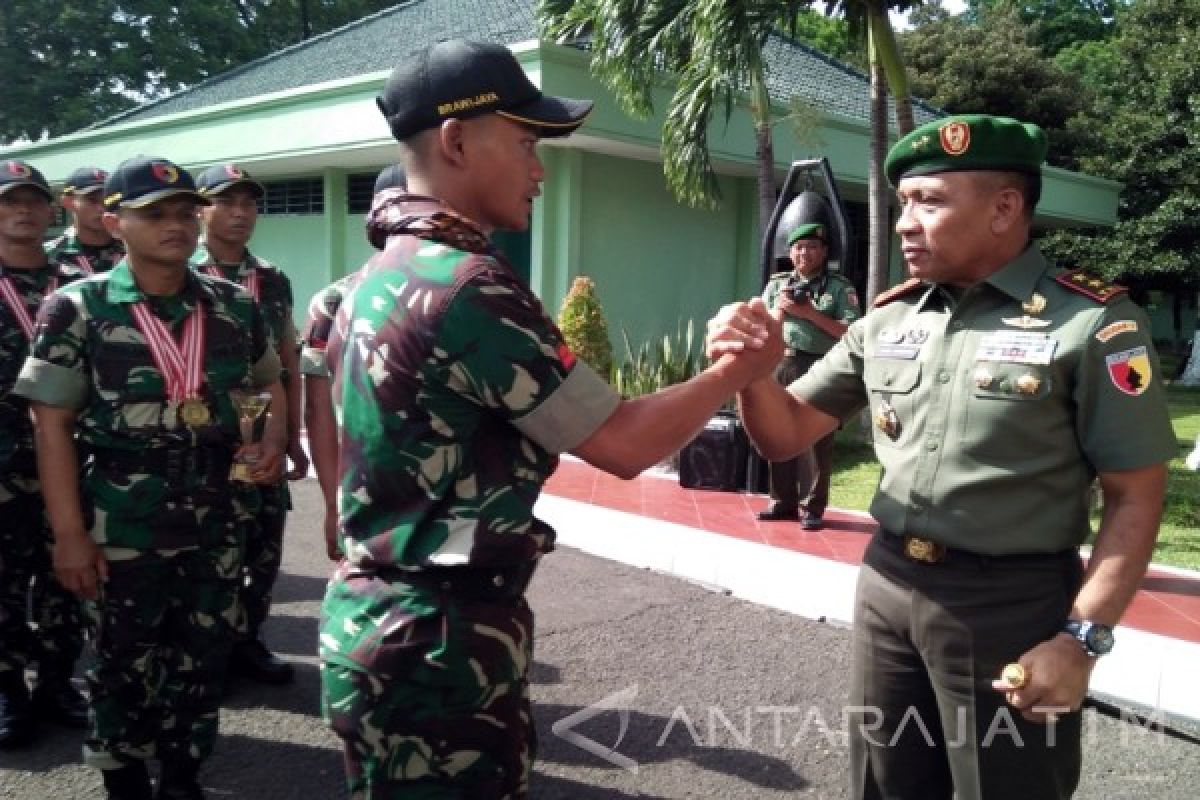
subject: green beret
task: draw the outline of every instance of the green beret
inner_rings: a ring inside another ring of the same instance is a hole
[[[798,225],[790,232],[787,238],[788,247],[800,239],[813,238],[824,240],[824,227],[820,224],[812,223]]]
[[[1038,126],[1009,118],[986,115],[957,115],[936,120],[917,128],[896,143],[886,157],[884,168],[888,180],[894,187],[902,177],[954,171],[984,170],[989,171],[1013,171],[1038,175],[1048,147],[1045,134]]]

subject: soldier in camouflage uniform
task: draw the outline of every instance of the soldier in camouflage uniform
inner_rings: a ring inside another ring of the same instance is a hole
[[[855,288],[846,277],[827,268],[828,249],[823,224],[807,223],[796,226],[786,237],[794,270],[773,274],[761,295],[768,308],[781,310],[786,351],[776,372],[777,381],[786,386],[808,371],[843,335],[847,327],[861,315]],[[817,530],[823,527],[823,514],[828,504],[833,455],[834,435],[830,434],[817,442],[804,456],[809,468],[802,471],[800,457],[770,464],[770,506],[756,515],[761,520],[800,520],[799,507],[805,508],[801,524],[804,530]],[[798,480],[803,475],[803,497],[799,491]]]
[[[332,376],[326,363],[325,352],[334,321],[344,296],[356,283],[361,273],[356,270],[317,292],[310,301],[301,350],[300,367],[304,384],[304,417],[314,469],[325,500],[324,535],[328,558],[335,562],[342,557],[337,539],[336,478],[337,460],[337,425],[333,410],[330,382]],[[374,186],[372,207],[367,217],[367,231],[372,245],[378,250],[384,249],[386,238],[378,235],[382,229],[372,222],[385,206],[390,195],[405,190],[406,182],[402,166],[393,164],[380,171]],[[372,230],[377,233],[370,239]]]
[[[32,740],[36,719],[54,719],[80,728],[87,723],[87,701],[69,682],[82,645],[82,620],[78,599],[63,589],[52,573],[50,556],[51,540],[45,517],[38,477],[27,400],[12,393],[19,369],[28,354],[33,320],[46,294],[82,276],[73,266],[48,260],[40,244],[53,215],[52,196],[42,173],[20,161],[0,162],[0,520],[0,684],[0,748],[16,747]],[[31,697],[26,686],[25,671],[37,666],[36,686]]]
[[[61,193],[61,204],[71,213],[72,225],[62,235],[46,243],[46,251],[52,260],[71,263],[87,275],[109,271],[124,255],[124,246],[120,240],[110,235],[103,224],[103,187],[109,173],[96,167],[80,167],[68,177]]]
[[[411,192],[388,200],[372,221],[388,246],[367,263],[361,282],[343,301],[327,351],[341,424],[339,508],[344,558],[325,594],[320,640],[324,712],[343,743],[349,787],[353,798],[517,798],[527,796],[536,740],[528,694],[534,621],[523,594],[541,556],[553,548],[554,530],[533,516],[533,504],[562,451],[570,451],[607,471],[630,477],[689,441],[729,395],[755,374],[726,358],[687,384],[625,402],[591,368],[576,359],[540,303],[487,238],[497,228],[524,230],[544,172],[535,148],[540,137],[568,135],[583,122],[591,102],[543,96],[504,46],[457,41],[440,42],[395,69],[377,101],[401,147]]]
[[[288,452],[296,467],[287,478],[302,478],[307,472],[308,460],[299,440],[301,396],[297,336],[292,315],[293,297],[290,281],[281,269],[252,254],[247,247],[257,222],[257,201],[264,193],[263,187],[235,164],[222,164],[208,168],[197,177],[197,189],[213,203],[203,209],[205,244],[191,258],[192,269],[237,283],[252,294],[267,325],[269,335],[282,365],[289,423]],[[230,660],[230,673],[271,684],[289,683],[294,677],[294,668],[271,652],[261,640],[261,627],[269,615],[272,592],[281,565],[286,516],[291,504],[286,479],[271,485],[257,486],[262,504],[247,537],[239,596],[238,636]]]
[[[57,290],[43,305],[30,355],[18,379],[17,392],[30,399],[37,420],[39,464],[44,476],[47,510],[55,539],[54,566],[62,585],[88,600],[97,656],[88,673],[93,715],[84,750],[85,761],[101,770],[111,800],[142,800],[151,796],[145,761],[156,756],[162,763],[159,800],[203,798],[196,773],[215,742],[221,687],[232,642],[243,533],[238,520],[253,511],[258,492],[238,489],[228,480],[239,434],[231,390],[259,386],[283,409],[278,360],[252,297],[238,286],[187,269],[198,239],[197,205],[206,203],[185,171],[164,159],[139,157],[121,164],[105,186],[106,225],[127,244],[129,256],[110,271]],[[242,447],[257,457],[253,480],[278,480],[285,441],[283,413],[271,419],[263,443]],[[75,433],[91,455],[78,490]]]

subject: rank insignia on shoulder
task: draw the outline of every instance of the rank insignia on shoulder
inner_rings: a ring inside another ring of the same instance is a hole
[[[879,308],[899,298],[907,295],[921,289],[925,288],[925,284],[920,280],[916,278],[910,278],[904,282],[879,294],[874,300],[872,304],[872,308]]]
[[[1116,297],[1127,292],[1126,287],[1111,283],[1084,270],[1080,269],[1066,272],[1053,278],[1056,282],[1070,290],[1088,297],[1100,303],[1107,303]]]

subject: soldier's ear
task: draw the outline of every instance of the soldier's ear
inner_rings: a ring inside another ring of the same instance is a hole
[[[1007,234],[1014,226],[1025,222],[1025,201],[1023,195],[1017,188],[1009,186],[999,188],[993,198],[991,227],[994,234]]]
[[[120,225],[120,218],[118,213],[114,212],[105,212],[102,216],[102,222],[109,235],[117,238],[121,238]]]

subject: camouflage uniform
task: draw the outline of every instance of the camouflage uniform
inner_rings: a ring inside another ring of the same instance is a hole
[[[324,714],[344,743],[349,787],[354,798],[464,797],[509,798],[526,796],[535,740],[527,689],[533,642],[533,616],[522,595],[540,557],[552,548],[555,532],[531,513],[542,485],[557,464],[557,453],[577,445],[603,424],[620,400],[609,387],[571,353],[539,302],[479,231],[432,200],[408,197],[384,205],[377,219],[392,234],[386,250],[367,263],[360,282],[343,303],[328,350],[341,424],[339,509],[345,559],[331,580],[324,602],[320,641]]]
[[[20,375],[17,391],[35,402],[78,410],[79,437],[92,455],[82,476],[85,511],[93,539],[102,547],[111,574],[98,601],[89,605],[98,658],[88,673],[94,724],[85,743],[85,760],[101,769],[111,769],[156,755],[163,759],[205,759],[214,745],[221,686],[232,641],[242,534],[238,516],[254,512],[258,494],[230,488],[228,473],[238,436],[237,417],[228,392],[244,385],[265,386],[278,378],[279,364],[257,309],[248,293],[226,282],[191,273],[182,292],[169,298],[146,297],[138,289],[128,264],[123,261],[110,272],[80,281],[53,294],[43,306],[31,354]],[[213,422],[194,431],[182,426],[175,403],[167,400],[163,378],[131,313],[131,304],[143,299],[176,335],[197,301],[206,308],[205,382],[202,392]]]
[[[59,585],[51,566],[51,536],[46,522],[38,478],[28,400],[12,392],[20,368],[28,353],[30,344],[8,304],[0,300],[0,518],[5,522],[0,527],[0,685],[23,685],[25,668],[37,662],[40,683],[69,680],[82,647],[82,616],[78,599]],[[35,270],[7,270],[0,264],[0,278],[11,278],[32,319],[53,279],[60,287],[81,277],[81,272],[69,263],[51,263],[49,267]]]
[[[326,358],[326,349],[332,334],[335,319],[345,296],[357,285],[362,273],[356,271],[321,289],[310,299],[304,333],[301,338],[301,349],[299,367],[302,375],[328,379],[333,377]]]
[[[255,486],[260,496],[260,509],[247,536],[242,569],[237,634],[239,640],[257,640],[260,628],[269,614],[273,587],[281,565],[284,533],[287,511],[292,507],[286,479],[274,486]],[[191,259],[192,268],[202,271],[215,265],[226,279],[242,286],[253,269],[260,282],[259,311],[265,323],[273,347],[278,353],[282,346],[295,346],[297,337],[292,317],[293,297],[290,281],[281,269],[247,252],[241,264],[234,266],[218,264],[202,246]]]
[[[114,239],[107,245],[100,247],[86,245],[79,241],[76,231],[69,227],[62,235],[45,243],[44,248],[49,257],[53,261],[73,264],[85,274],[93,274],[106,272],[112,269],[125,255],[123,243],[118,239]]]

